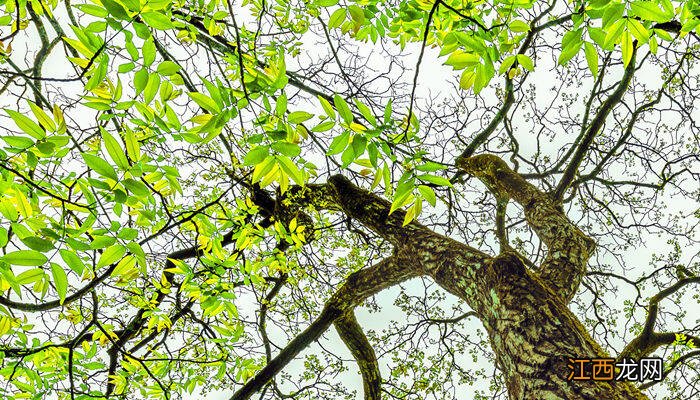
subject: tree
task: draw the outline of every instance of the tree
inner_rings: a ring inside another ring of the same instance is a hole
[[[699,177],[698,74],[700,7],[696,1],[456,1],[228,1],[101,0],[92,2],[5,0],[0,43],[4,146],[0,152],[0,369],[2,398],[205,398],[211,390],[226,389],[226,398],[357,398],[463,398],[471,384],[472,398],[551,399],[693,398],[700,390],[698,367],[700,263],[698,259]],[[664,359],[663,381],[571,379],[578,359],[609,359],[623,363],[653,356]],[[341,384],[359,370],[363,388]]]

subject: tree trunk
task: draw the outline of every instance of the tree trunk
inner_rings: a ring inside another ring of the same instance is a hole
[[[478,269],[476,285],[469,285],[464,276],[465,269],[460,257],[452,249],[444,257],[454,257],[450,267],[438,272],[434,277],[441,286],[466,301],[477,313],[487,332],[500,369],[504,375],[510,399],[546,399],[647,399],[632,383],[615,381],[567,380],[571,370],[568,368],[569,358],[611,358],[594,340],[561,299],[538,278],[528,271],[522,261],[512,253],[503,254],[487,262]],[[454,249],[454,243],[447,244]]]

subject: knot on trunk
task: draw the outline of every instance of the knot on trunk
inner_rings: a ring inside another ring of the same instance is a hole
[[[526,273],[526,269],[525,265],[515,252],[511,251],[507,251],[500,254],[493,259],[490,264],[491,268],[491,272],[497,276],[501,277],[501,281],[505,278],[518,278],[523,277]],[[508,280],[512,282],[512,279]]]

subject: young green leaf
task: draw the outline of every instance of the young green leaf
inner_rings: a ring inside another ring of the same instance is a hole
[[[370,109],[370,108],[360,101],[356,99],[354,101],[360,112],[360,113],[365,119],[367,121],[373,126],[376,126],[377,124],[376,118]]]
[[[104,250],[97,263],[96,267],[99,268],[112,264],[118,261],[123,257],[126,252],[126,248],[119,244],[115,244]]]
[[[593,44],[589,42],[584,42],[584,50],[586,58],[587,63],[590,70],[594,77],[597,77],[598,73],[598,65],[599,61],[598,57],[598,53]]]
[[[112,136],[107,130],[100,126],[100,130],[103,141],[106,149],[111,158],[121,169],[125,170],[129,169],[130,165],[119,141]]]
[[[296,112],[291,112],[288,117],[288,121],[291,123],[302,123],[313,117],[313,116],[314,115],[304,111],[294,111]]]
[[[297,184],[302,185],[304,184],[304,179],[303,175],[296,165],[289,158],[285,156],[276,156],[277,160],[279,161],[279,165],[282,170],[294,180]]]
[[[341,7],[332,13],[329,19],[328,24],[328,28],[330,29],[334,29],[338,27],[345,21],[347,13],[347,11],[345,8]]]
[[[252,166],[257,165],[266,159],[269,154],[269,148],[266,146],[257,146],[248,152],[244,159],[244,165]]]
[[[37,119],[40,125],[46,130],[53,132],[55,132],[57,128],[55,123],[51,117],[42,109],[33,102],[29,101],[29,105],[33,113]]]
[[[164,14],[160,12],[145,12],[140,14],[144,22],[155,29],[164,30],[170,29],[174,26],[170,18]]]
[[[194,100],[199,106],[213,114],[220,112],[220,108],[219,107],[214,100],[207,96],[201,93],[197,92],[191,92],[187,95]]]
[[[18,250],[6,254],[0,258],[1,260],[13,265],[24,266],[40,266],[47,262],[48,258],[43,254],[35,250]]]
[[[59,303],[62,305],[64,302],[66,297],[68,286],[68,282],[66,274],[63,268],[59,265],[55,263],[51,263],[51,268],[54,284],[56,288],[59,299]]]
[[[337,94],[336,93],[333,97],[335,106],[338,112],[345,122],[349,124],[353,121],[353,116],[352,112],[347,103],[342,97]]]
[[[288,142],[278,141],[280,142],[275,142],[271,144],[271,148],[276,151],[291,158],[295,157],[299,155],[301,150],[298,144]]]
[[[81,259],[72,251],[64,249],[60,249],[59,253],[61,257],[68,267],[80,276],[82,276],[85,266]]]
[[[417,176],[421,181],[432,183],[441,186],[447,186],[451,187],[452,185],[449,180],[443,177],[438,176],[430,174],[423,174]]]
[[[173,75],[174,74],[180,71],[180,66],[175,63],[167,60],[160,63],[157,68],[157,72],[162,75],[167,76]]]
[[[117,174],[115,170],[111,165],[101,158],[97,156],[91,154],[85,153],[81,153],[81,157],[82,156],[87,166],[92,170],[96,172],[101,176],[115,180],[119,180]]]
[[[534,71],[534,65],[532,59],[528,56],[524,54],[518,54],[517,56],[517,60],[519,64],[523,66],[523,68],[529,71]]]
[[[20,129],[27,134],[37,139],[43,139],[46,135],[45,131],[35,122],[29,118],[22,114],[13,110],[9,109],[4,109],[7,113],[12,119],[18,127]]]
[[[418,189],[421,194],[428,202],[430,205],[435,206],[436,204],[436,197],[435,193],[432,188],[429,187],[424,185],[420,185],[419,184]]]
[[[16,280],[19,285],[24,285],[36,282],[42,279],[45,275],[44,271],[40,268],[32,268],[34,269],[27,270],[23,272],[18,275]]]

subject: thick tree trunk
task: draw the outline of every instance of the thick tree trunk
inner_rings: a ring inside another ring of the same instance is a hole
[[[558,295],[544,285],[542,281],[527,270],[521,260],[515,254],[507,253],[488,261],[478,269],[476,284],[470,285],[464,275],[465,268],[460,258],[453,249],[443,255],[454,257],[454,264],[437,272],[434,277],[441,286],[469,303],[477,312],[487,332],[500,369],[504,375],[510,399],[647,399],[631,382],[567,380],[570,372],[568,366],[569,358],[611,358],[592,338]]]

